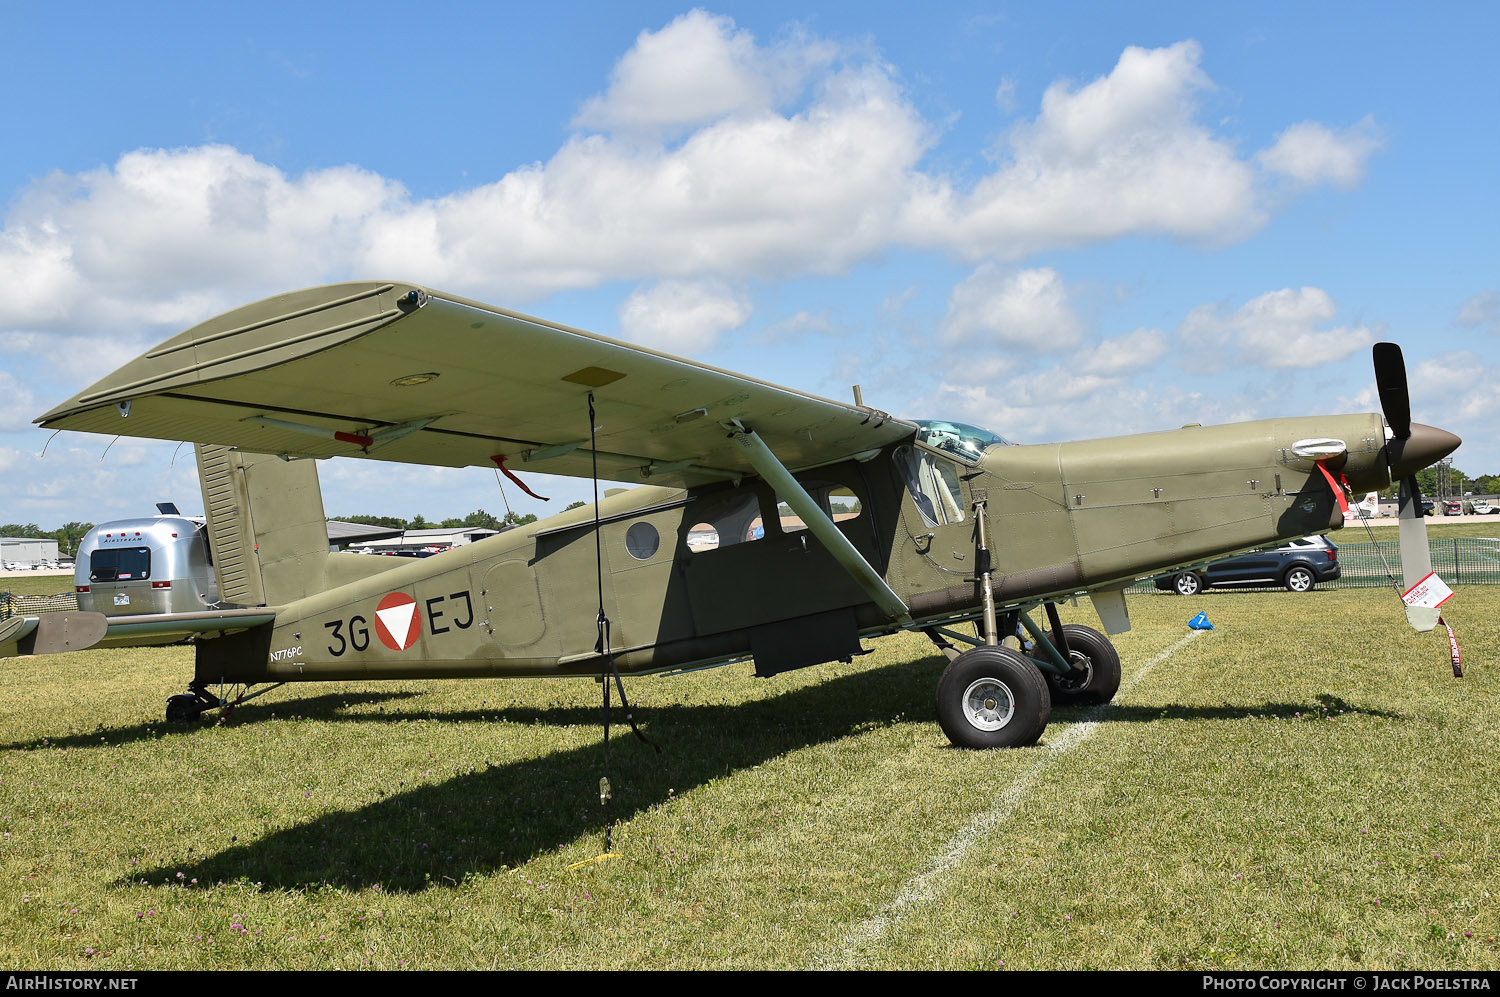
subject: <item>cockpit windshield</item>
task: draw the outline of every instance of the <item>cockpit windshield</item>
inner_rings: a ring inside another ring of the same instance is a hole
[[[986,430],[967,424],[934,420],[913,420],[918,427],[917,440],[927,446],[951,455],[967,463],[975,463],[986,448],[996,445],[1010,445],[1007,440]]]

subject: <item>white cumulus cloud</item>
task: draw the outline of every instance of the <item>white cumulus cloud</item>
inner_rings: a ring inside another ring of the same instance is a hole
[[[776,45],[760,47],[749,32],[737,28],[731,18],[693,9],[656,32],[642,31],[631,49],[615,64],[607,91],[586,101],[573,122],[577,127],[624,133],[669,134],[731,115],[766,111],[799,93],[811,73],[832,61],[838,52],[833,45],[799,36]]]
[[[1382,139],[1372,117],[1368,116],[1349,129],[1335,130],[1317,122],[1302,122],[1290,126],[1280,133],[1273,145],[1257,154],[1256,161],[1267,170],[1287,176],[1300,185],[1327,183],[1346,188],[1355,186],[1363,179],[1369,158],[1382,144]]]
[[[1492,334],[1500,334],[1500,293],[1487,290],[1474,296],[1459,310],[1454,320],[1460,326],[1471,328],[1481,328]]]
[[[1106,339],[1086,350],[1082,351],[1070,361],[1070,368],[1079,373],[1119,378],[1151,368],[1167,353],[1169,346],[1168,336],[1159,330],[1142,328],[1116,337]]]
[[[1201,47],[1189,40],[1162,49],[1127,48],[1110,74],[1078,87],[1065,81],[1052,84],[1045,93],[1040,115],[1011,131],[1001,152],[1002,166],[966,193],[950,180],[924,178],[904,218],[909,236],[916,242],[947,247],[971,257],[987,255],[1011,258],[1046,249],[1111,239],[1128,234],[1161,234],[1214,243],[1247,235],[1263,222],[1252,166],[1238,156],[1232,140],[1217,136],[1194,120],[1198,94],[1213,85],[1200,66]]]
[[[400,186],[350,166],[313,172],[295,179],[226,145],[176,150],[143,150],[124,154],[114,165],[71,176],[56,174],[25,190],[10,211],[0,241],[0,268],[23,275],[18,293],[0,298],[0,328],[35,329],[106,323],[111,330],[189,323],[255,295],[302,285],[350,269],[365,225],[406,197]]]
[[[1330,296],[1318,287],[1293,288],[1264,293],[1228,314],[1218,305],[1203,305],[1190,312],[1175,334],[1189,350],[1195,363],[1214,370],[1237,356],[1238,361],[1271,368],[1311,368],[1343,359],[1374,342],[1373,332],[1363,326],[1322,328],[1336,316],[1336,308]]]
[[[713,348],[721,335],[744,324],[752,313],[752,305],[745,295],[735,291],[720,280],[699,281],[664,281],[633,293],[620,305],[619,312],[622,339],[675,354],[695,355]]]
[[[410,279],[517,306],[561,290],[619,281],[779,279],[840,273],[901,246],[928,249],[974,260],[1015,260],[1029,253],[1134,235],[1163,235],[1218,244],[1245,236],[1265,220],[1259,180],[1266,170],[1307,182],[1355,181],[1375,132],[1367,122],[1341,133],[1309,121],[1291,127],[1258,159],[1238,156],[1234,140],[1197,121],[1202,95],[1212,87],[1197,42],[1125,50],[1111,71],[1089,82],[1054,81],[1035,115],[1005,135],[994,171],[973,181],[923,171],[923,161],[940,137],[905,92],[896,69],[862,51],[795,31],[763,43],[729,18],[695,10],[640,36],[613,68],[606,87],[577,112],[576,129],[549,159],[511,167],[492,181],[432,198],[414,198],[400,183],[350,164],[294,175],[228,146],[137,150],[99,169],[41,179],[15,197],[0,233],[0,270],[15,278],[0,305],[0,332],[175,330],[255,297],[313,283],[378,276]],[[955,314],[949,331],[983,326],[983,318]]]
[[[1060,275],[1051,267],[1016,271],[985,263],[951,291],[947,314],[939,330],[945,342],[1009,347],[1034,352],[1053,352],[1075,345],[1081,336],[1080,322],[1069,302],[1066,288]]]

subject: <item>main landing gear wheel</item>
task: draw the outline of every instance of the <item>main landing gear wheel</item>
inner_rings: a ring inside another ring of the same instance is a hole
[[[969,649],[950,662],[939,682],[937,690],[937,712],[941,728],[955,746],[982,749],[1033,745],[1041,736],[1050,718],[1051,696],[1039,670],[1023,656],[1007,648],[983,646]]]
[[[1172,589],[1176,594],[1190,597],[1199,594],[1204,586],[1201,578],[1195,572],[1184,572],[1172,578]]]
[[[1069,705],[1096,705],[1110,702],[1118,690],[1121,680],[1121,663],[1116,649],[1104,635],[1089,627],[1077,624],[1067,624],[1062,627],[1074,671],[1065,677],[1048,671],[1045,676],[1054,703]]]

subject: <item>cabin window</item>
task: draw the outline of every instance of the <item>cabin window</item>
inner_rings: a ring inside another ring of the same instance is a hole
[[[752,490],[737,490],[713,499],[704,499],[697,512],[698,521],[690,528],[686,541],[690,552],[698,553],[736,544],[763,539],[765,531],[757,494]]]
[[[655,526],[647,522],[636,522],[626,531],[625,542],[627,552],[636,560],[648,560],[656,553],[660,545],[660,536]]]
[[[150,575],[150,547],[119,547],[94,550],[90,556],[90,581],[107,582],[148,579]]]
[[[909,446],[901,446],[893,456],[918,510],[929,527],[964,522],[965,512],[957,472],[953,464],[929,452]]]
[[[861,501],[851,488],[845,485],[824,481],[804,481],[799,482],[821,509],[833,519],[836,524],[857,518],[862,510]],[[787,534],[807,529],[806,525],[787,503],[778,496],[778,514],[781,532]]]

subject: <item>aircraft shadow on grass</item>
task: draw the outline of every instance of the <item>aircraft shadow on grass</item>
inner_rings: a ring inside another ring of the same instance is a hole
[[[1250,705],[1225,703],[1215,706],[1191,706],[1171,704],[1149,706],[1112,704],[1100,719],[1104,723],[1123,722],[1149,722],[1163,720],[1233,720],[1263,718],[1280,720],[1318,718],[1342,714],[1401,720],[1407,719],[1399,713],[1351,704],[1340,697],[1320,693],[1316,698],[1316,706],[1305,702],[1262,702]],[[1067,718],[1067,714],[1059,711],[1060,718]]]
[[[250,881],[266,890],[332,887],[408,892],[461,883],[466,877],[520,864],[602,830],[605,811],[597,801],[603,751],[597,740],[584,747],[501,764],[387,795],[357,808],[323,815],[298,826],[276,830],[248,843],[229,843],[234,828],[215,828],[224,845],[205,858],[133,872],[121,882],[180,883],[196,879],[203,889],[220,882]],[[693,788],[801,748],[836,740],[856,730],[891,723],[895,713],[930,721],[932,671],[944,663],[931,657],[854,674],[746,704],[651,707],[634,711],[649,737],[662,746],[662,755],[633,739],[617,706],[613,714],[611,819],[626,821]],[[599,708],[567,707],[538,710],[486,709],[487,719],[520,722],[598,724]],[[497,753],[504,750],[503,734],[496,738]],[[431,712],[412,715],[433,721]]]
[[[0,744],[0,751],[46,748],[102,748],[196,732],[211,724],[177,724],[157,720],[148,722],[116,727],[99,726],[89,732],[57,736],[40,735],[28,740]],[[337,716],[336,711],[355,704],[374,704],[422,696],[420,691],[371,691],[351,693],[331,693],[294,700],[272,703],[254,702],[237,707],[225,722],[232,726],[239,720],[265,719],[276,713],[331,720]],[[374,720],[400,719],[404,714],[378,713],[367,717]],[[411,713],[412,718],[432,719],[432,713]],[[353,720],[362,716],[356,714],[346,717]]]
[[[599,743],[458,774],[439,783],[390,793],[353,809],[330,813],[240,844],[232,827],[215,831],[229,840],[204,858],[135,872],[125,881],[153,884],[195,881],[204,889],[220,882],[249,882],[264,890],[331,887],[406,892],[456,885],[468,877],[519,864],[601,832],[605,812],[596,799],[603,758]],[[608,816],[622,823],[689,790],[796,750],[836,740],[856,730],[892,723],[893,710],[917,722],[931,719],[931,672],[944,661],[929,657],[851,675],[742,705],[675,705],[636,711],[651,738],[664,746],[660,756],[631,737],[618,710],[612,752],[615,795]],[[600,711],[584,707],[466,711],[461,715],[423,711],[354,716],[336,713],[338,706],[356,697],[317,697],[334,720],[500,720],[520,723],[597,724]],[[1134,722],[1167,719],[1235,720],[1258,716],[1288,719],[1321,711],[1305,703],[1205,706],[1110,707],[1101,719]],[[1393,714],[1356,707],[1334,697],[1319,697],[1327,711],[1395,718]],[[1084,709],[1059,709],[1059,719],[1081,719]],[[314,704],[302,703],[295,714],[306,717],[319,712]]]

